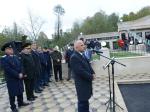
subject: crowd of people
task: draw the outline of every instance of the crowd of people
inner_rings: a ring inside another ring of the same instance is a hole
[[[57,83],[59,80],[62,81],[62,68],[61,64],[62,56],[57,47],[52,50],[51,50],[47,48],[46,47],[42,48],[35,43],[26,43],[22,45],[22,47],[21,52],[17,55],[14,54],[14,49],[11,43],[7,43],[2,46],[1,50],[5,52],[5,55],[1,57],[0,62],[2,63],[0,63],[4,71],[6,83],[7,84],[9,99],[10,103],[10,107],[12,111],[13,112],[18,112],[18,110],[15,104],[15,97],[17,97],[18,107],[18,108],[24,106],[29,105],[31,101],[33,101],[38,97],[34,94],[37,93],[37,94],[42,92],[46,86],[49,86],[49,82],[51,82],[51,78],[54,68],[54,72],[55,80]],[[24,102],[23,98],[24,86],[25,86],[26,97],[29,102],[28,103]],[[59,78],[58,76],[59,73]]]
[[[5,77],[8,90],[9,99],[10,103],[10,107],[13,112],[18,112],[18,110],[15,104],[15,97],[17,97],[18,107],[18,108],[24,106],[29,105],[31,101],[33,101],[38,97],[34,95],[37,93],[37,94],[42,92],[46,86],[49,86],[49,82],[51,82],[51,77],[54,72],[54,78],[56,82],[61,81],[63,81],[62,72],[62,59],[63,57],[61,53],[58,49],[58,47],[56,47],[52,50],[51,50],[47,48],[46,47],[42,48],[35,43],[26,43],[22,45],[22,47],[21,52],[17,55],[14,54],[14,49],[11,43],[7,43],[2,46],[1,50],[5,52],[5,55],[0,59],[1,65],[4,70]],[[92,82],[95,78],[95,73],[92,68],[90,62],[89,54],[87,53],[91,51],[90,49],[95,49],[99,50],[101,46],[99,42],[96,45],[96,41],[88,41],[84,42],[81,38],[80,40],[77,40],[74,44],[70,44],[69,48],[66,50],[65,55],[66,62],[68,63],[68,74],[67,81],[68,81],[73,77],[75,84],[77,94],[78,104],[78,112],[89,112],[89,100],[93,93],[92,92]],[[23,98],[24,86],[25,86],[26,97],[29,102],[29,103],[25,102],[24,102]]]

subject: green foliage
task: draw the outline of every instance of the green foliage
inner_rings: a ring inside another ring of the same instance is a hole
[[[63,36],[58,39],[56,38],[53,39],[52,44],[53,48],[56,44],[57,45],[61,48],[67,44],[71,42],[72,42],[77,39],[77,37],[80,35],[81,31],[84,35],[89,34],[94,34],[98,33],[107,32],[117,31],[117,23],[119,19],[119,16],[117,14],[113,13],[110,15],[106,15],[104,11],[99,11],[101,12],[97,12],[93,17],[87,17],[82,23],[76,22],[73,24],[73,28],[72,28],[71,32],[65,32]]]
[[[95,53],[96,54],[92,54],[92,60],[100,60],[100,55],[98,55]]]
[[[60,47],[58,48],[62,48],[66,45],[72,41],[73,41],[73,38],[70,32],[65,32],[63,36],[59,39],[56,39],[56,38],[52,40],[51,45],[52,48],[56,46],[56,45]]]
[[[150,6],[146,6],[148,7],[145,7],[140,10],[136,13],[131,12],[127,15],[128,14],[124,14],[122,18],[123,21],[129,21],[138,19],[145,16],[150,15]]]
[[[113,13],[110,15],[106,15],[104,11],[99,11],[101,12],[97,12],[93,17],[89,17],[85,20],[84,21],[82,25],[81,26],[81,30],[83,33],[84,34],[93,34],[98,33],[109,32],[116,31],[117,29],[117,23],[119,19],[119,16],[114,13]]]

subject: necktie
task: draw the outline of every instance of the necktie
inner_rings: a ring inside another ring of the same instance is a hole
[[[87,59],[84,53],[82,53],[82,57],[85,59]]]

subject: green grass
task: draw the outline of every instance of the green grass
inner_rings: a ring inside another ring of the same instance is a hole
[[[100,56],[96,54],[92,54],[92,60],[100,60]]]
[[[114,57],[118,58],[123,57],[132,57],[137,56],[141,56],[143,55],[138,53],[124,52],[111,52],[110,55],[110,57]]]

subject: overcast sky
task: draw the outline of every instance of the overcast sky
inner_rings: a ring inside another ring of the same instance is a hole
[[[89,16],[92,16],[97,12],[101,10],[105,11],[107,15],[108,14],[115,12],[120,16],[121,16],[126,13],[127,14],[132,11],[135,12],[146,6],[150,5],[150,0],[0,0],[0,27],[2,28],[5,26],[12,26],[14,21],[15,22],[19,25],[23,25],[22,24],[23,21],[27,20],[28,14],[28,8],[35,15],[39,16],[44,20],[46,21],[42,29],[47,35],[50,39],[51,38],[51,34],[54,33],[55,21],[56,18],[53,11],[54,7],[58,4],[59,4],[65,9],[65,13],[63,17],[62,18],[63,31],[67,30],[65,29],[70,29],[75,21],[80,21],[84,19]]]

